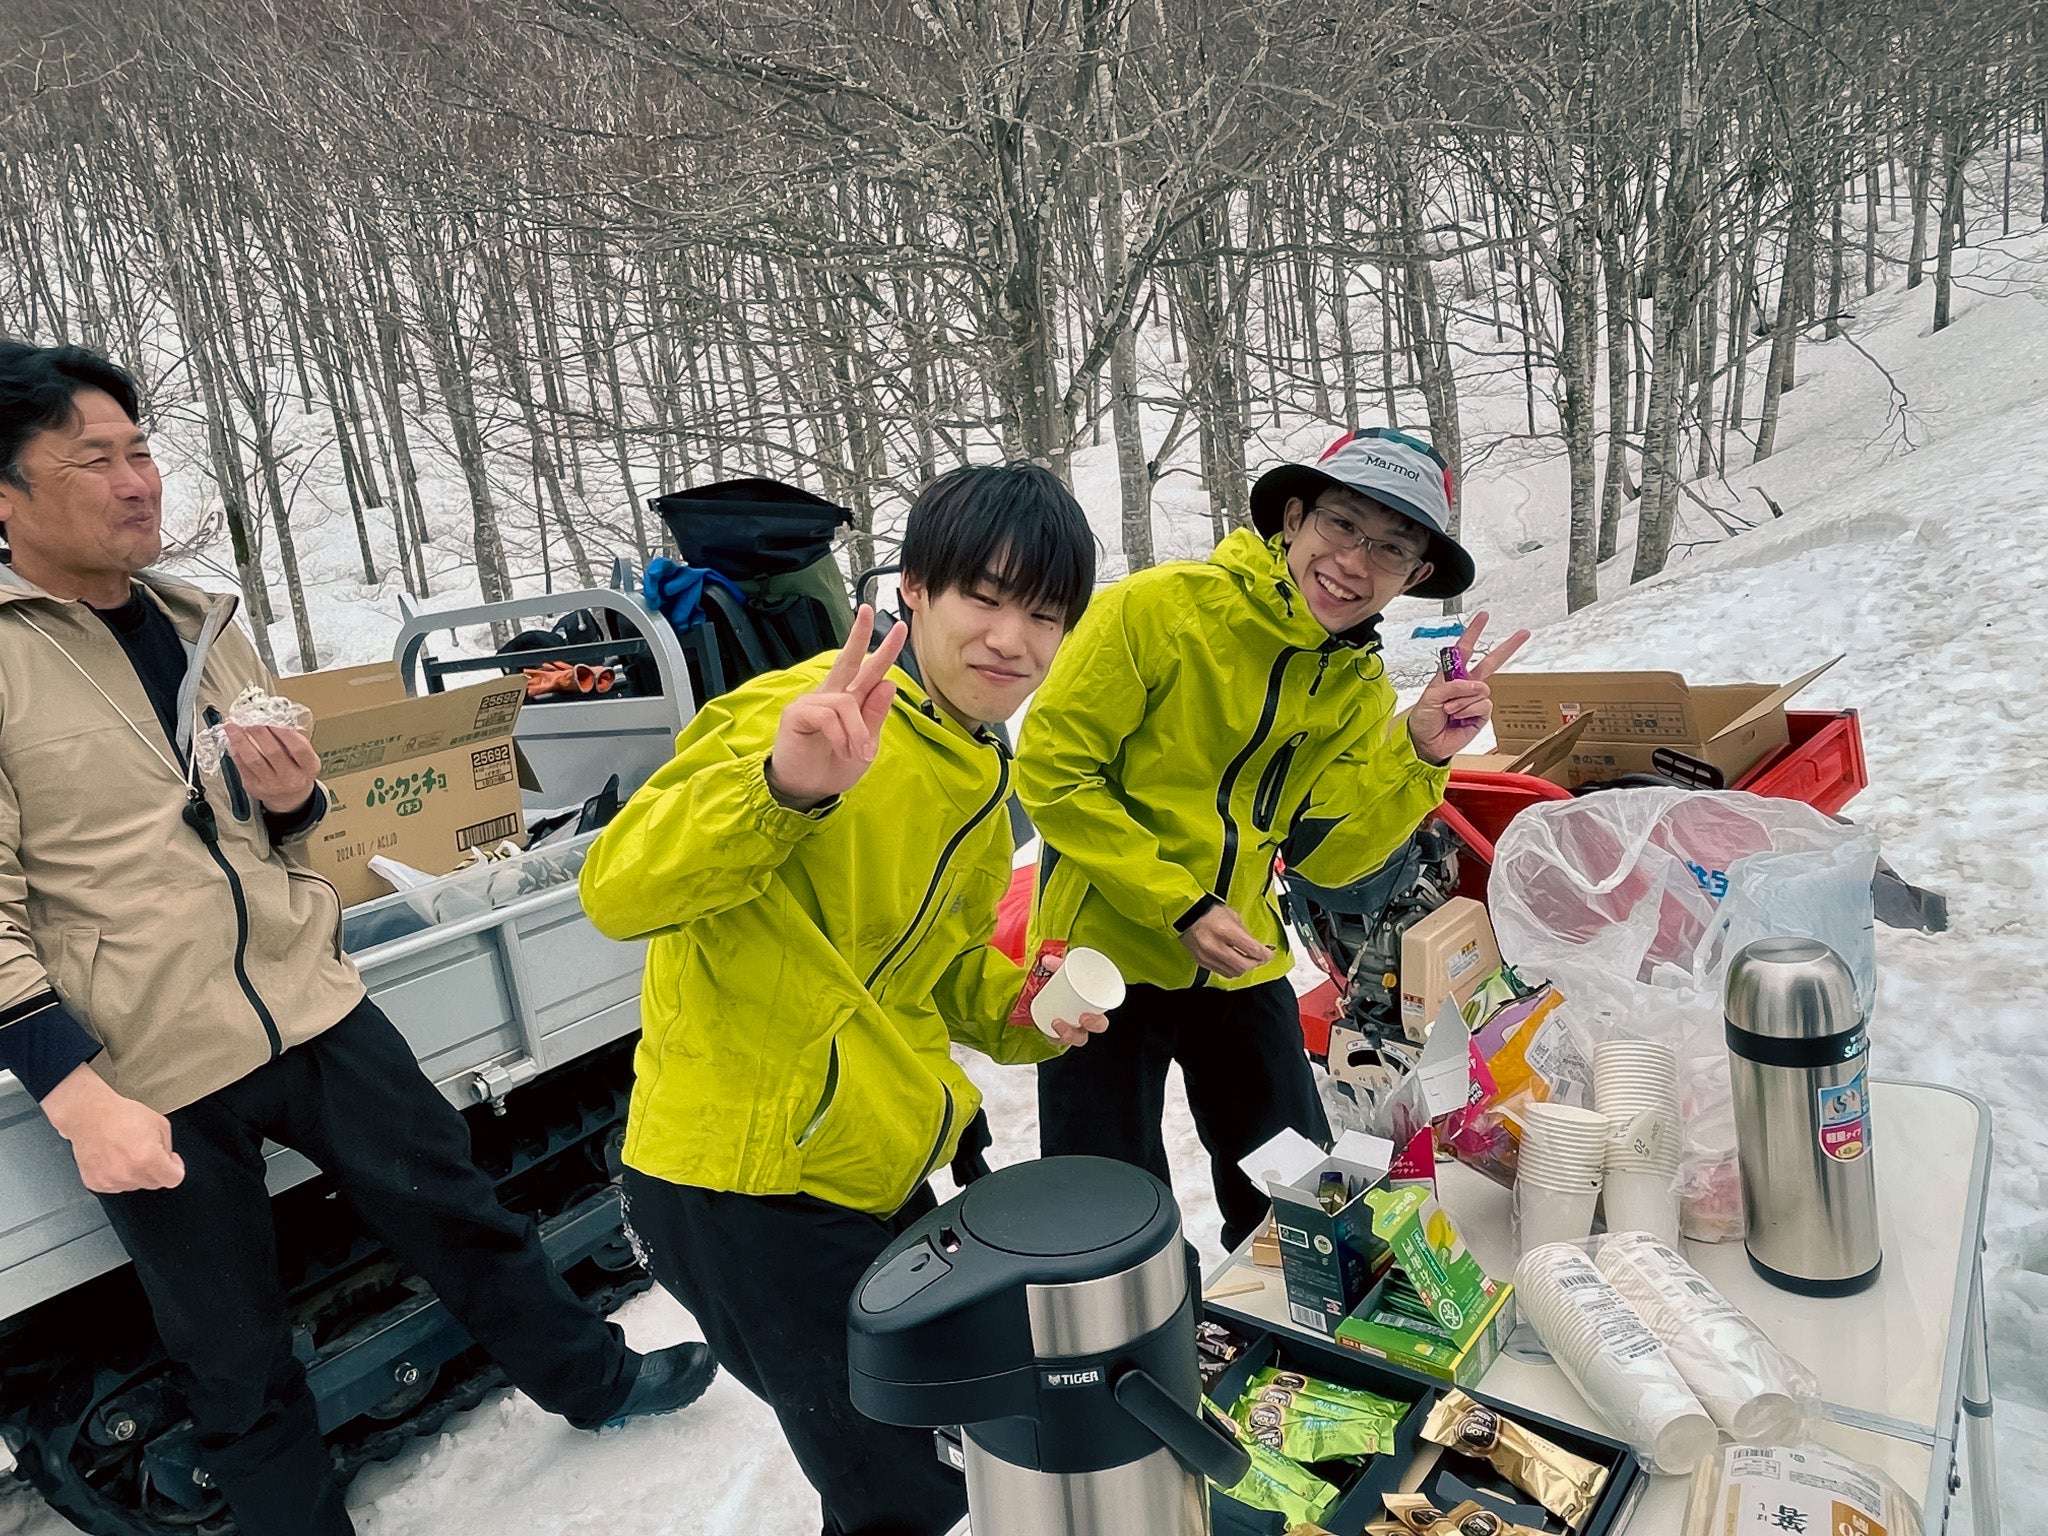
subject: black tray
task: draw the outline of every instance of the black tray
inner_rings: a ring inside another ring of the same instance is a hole
[[[1416,1403],[1397,1428],[1394,1454],[1370,1459],[1342,1492],[1321,1523],[1334,1536],[1359,1536],[1367,1522],[1385,1517],[1381,1494],[1396,1487],[1415,1456],[1420,1429],[1429,1411],[1450,1388],[1444,1383],[1361,1353],[1295,1333],[1277,1331],[1271,1322],[1210,1304],[1204,1314],[1249,1341],[1247,1349],[1216,1381],[1209,1396],[1226,1408],[1240,1396],[1252,1373],[1270,1364]],[[1595,1510],[1572,1536],[1611,1536],[1620,1531],[1647,1486],[1647,1475],[1637,1457],[1621,1442],[1474,1392],[1468,1395],[1563,1447],[1610,1470]],[[1289,1523],[1277,1513],[1252,1509],[1212,1489],[1210,1503],[1214,1536],[1283,1536]],[[1488,1464],[1446,1449],[1442,1469],[1478,1489],[1506,1495],[1522,1503],[1535,1502],[1512,1489]],[[1547,1529],[1562,1531],[1562,1522],[1551,1516]],[[1437,1473],[1433,1472],[1421,1491],[1430,1492]]]

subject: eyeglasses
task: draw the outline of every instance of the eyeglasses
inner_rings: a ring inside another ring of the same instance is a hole
[[[1370,564],[1376,569],[1391,576],[1406,577],[1422,564],[1424,558],[1403,545],[1373,538],[1349,512],[1316,504],[1310,509],[1323,540],[1339,551],[1363,549]]]

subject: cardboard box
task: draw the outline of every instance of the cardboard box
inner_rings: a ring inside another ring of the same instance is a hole
[[[1346,1131],[1329,1154],[1294,1131],[1286,1130],[1240,1162],[1247,1175],[1266,1188],[1272,1199],[1290,1317],[1297,1326],[1329,1336],[1340,1321],[1369,1294],[1389,1252],[1373,1235],[1372,1212],[1365,1196],[1385,1176],[1394,1149],[1379,1138]],[[1325,1172],[1341,1173],[1355,1190],[1345,1205],[1334,1213],[1325,1210],[1317,1199],[1318,1184]]]
[[[1418,1185],[1397,1189],[1375,1189],[1368,1194],[1374,1236],[1390,1250],[1395,1265],[1405,1275],[1441,1327],[1461,1343],[1473,1336],[1483,1318],[1492,1314],[1494,1298],[1506,1286],[1488,1276],[1457,1230],[1456,1224],[1428,1190]]]
[[[1378,1291],[1352,1315],[1339,1324],[1334,1338],[1343,1347],[1393,1363],[1450,1385],[1468,1389],[1475,1388],[1504,1348],[1516,1324],[1513,1285],[1502,1283],[1492,1303],[1463,1342],[1444,1329],[1429,1330],[1412,1319],[1383,1311],[1377,1305]]]
[[[1498,970],[1502,961],[1484,904],[1469,898],[1454,897],[1403,932],[1400,975],[1402,1028],[1410,1040],[1427,1041],[1432,1023],[1447,997],[1461,1007],[1482,982]]]
[[[1590,716],[1591,722],[1570,746],[1560,779],[1557,764],[1541,775],[1570,787],[1632,773],[1654,774],[1693,787],[1726,788],[1787,742],[1786,703],[1842,658],[1838,657],[1786,683],[1691,686],[1675,672],[1499,673],[1491,681],[1498,752],[1515,757],[1554,740],[1556,734]]]
[[[1595,716],[1582,713],[1578,718],[1528,744],[1511,750],[1499,745],[1493,752],[1454,754],[1449,766],[1454,770],[1508,773],[1540,778],[1568,788],[1571,752],[1594,723]]]
[[[1387,1245],[1393,1261],[1364,1302],[1337,1327],[1338,1342],[1457,1385],[1474,1384],[1499,1353],[1513,1327],[1512,1286],[1489,1277],[1464,1242],[1453,1221],[1426,1188],[1411,1187],[1370,1191],[1374,1237]],[[1406,1277],[1434,1318],[1429,1322],[1382,1304],[1388,1283],[1395,1271]]]
[[[409,698],[395,662],[284,678],[279,690],[314,711],[313,744],[321,756],[330,809],[306,845],[311,868],[335,884],[346,906],[390,894],[390,886],[369,869],[369,858],[380,854],[434,875],[450,873],[468,860],[470,848],[525,841],[521,789],[537,788],[512,739],[525,694],[522,680],[501,678],[440,694]]]

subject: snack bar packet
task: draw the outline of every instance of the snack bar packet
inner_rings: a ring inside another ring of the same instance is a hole
[[[1398,1399],[1389,1398],[1363,1389],[1347,1387],[1300,1373],[1269,1367],[1256,1372],[1250,1379],[1247,1395],[1274,1386],[1292,1390],[1304,1397],[1324,1402],[1368,1416],[1386,1419],[1390,1425],[1397,1425],[1411,1405]]]
[[[1367,1392],[1343,1388],[1295,1373],[1268,1368],[1256,1373],[1232,1413],[1244,1437],[1300,1463],[1393,1453],[1394,1431],[1408,1406]]]
[[[1577,1526],[1591,1513],[1607,1478],[1607,1470],[1562,1448],[1454,1389],[1443,1396],[1429,1414],[1421,1432],[1421,1438],[1485,1461],[1517,1488],[1530,1495],[1568,1525]]]
[[[1338,1488],[1240,1432],[1239,1437],[1250,1457],[1250,1466],[1242,1480],[1221,1492],[1248,1507],[1276,1512],[1292,1523],[1312,1525],[1321,1520],[1338,1498]]]

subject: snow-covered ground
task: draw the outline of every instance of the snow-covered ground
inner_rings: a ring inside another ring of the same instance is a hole
[[[1782,679],[1845,651],[1802,703],[1860,709],[1872,783],[1848,813],[1880,829],[1886,855],[1908,878],[1948,895],[1952,928],[1937,937],[1880,930],[1879,1070],[1960,1085],[1992,1103],[1998,1136],[1988,1263],[2006,1531],[2048,1534],[2048,1376],[2048,1215],[2043,1214],[2048,1066],[2033,1033],[2048,1025],[2048,755],[2038,734],[2048,695],[2040,676],[2048,618],[2048,235],[2031,233],[1962,250],[1957,323],[1930,335],[1931,289],[1906,292],[1897,279],[1859,307],[1852,334],[1896,381],[1907,402],[1901,423],[1883,373],[1846,341],[1806,347],[1772,460],[1695,489],[1763,524],[1681,558],[1659,579],[1629,587],[1630,546],[1603,570],[1604,601],[1575,617],[1563,615],[1564,481],[1562,459],[1508,439],[1522,396],[1512,377],[1465,403],[1470,441],[1500,443],[1466,486],[1467,531],[1483,573],[1475,604],[1494,610],[1497,634],[1522,623],[1538,631],[1520,666],[1658,666],[1703,682]],[[699,1407],[667,1420],[583,1436],[509,1392],[358,1480],[350,1500],[365,1536],[482,1536],[512,1530],[577,1536],[813,1530],[817,1510],[766,1409],[723,1378]],[[302,539],[329,665],[384,653],[395,622],[395,587],[366,590],[347,576],[353,545],[344,510]],[[1037,1141],[1032,1076],[979,1064],[1002,1161],[1032,1156]],[[1190,1233],[1213,1256],[1218,1225],[1202,1153],[1182,1104],[1169,1109],[1170,1145]],[[1206,513],[1180,479],[1161,487],[1160,549],[1190,555],[1206,548]],[[696,1334],[689,1316],[658,1291],[631,1302],[620,1315],[635,1345],[655,1347]],[[1081,455],[1076,485],[1117,561],[1115,467],[1108,446]],[[1400,603],[1386,625],[1395,675],[1420,679],[1433,643],[1408,637],[1435,605]],[[0,1536],[65,1530],[25,1494],[0,1497]],[[1260,447],[1311,457],[1331,429],[1303,426]],[[458,525],[459,485],[433,487],[443,526]],[[1916,1128],[1885,1125],[1885,1146],[1910,1157]],[[1750,487],[1765,490],[1786,512],[1775,522]],[[273,632],[288,655],[289,624]]]

